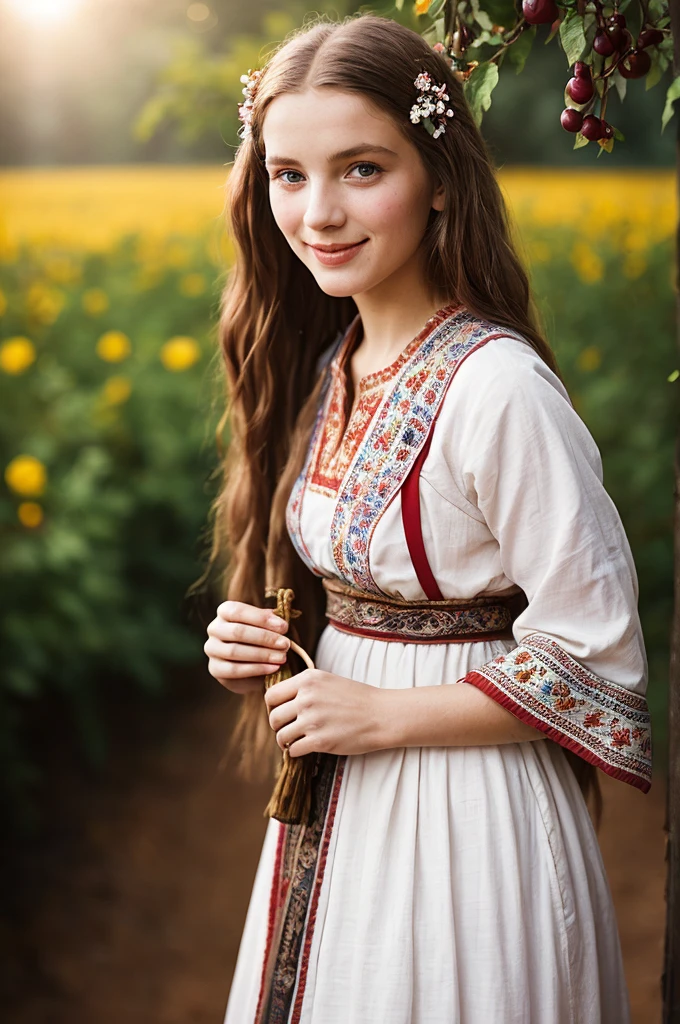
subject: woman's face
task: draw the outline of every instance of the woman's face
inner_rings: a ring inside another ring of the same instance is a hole
[[[423,273],[418,248],[424,234],[431,208],[442,209],[444,200],[443,188],[434,186],[417,150],[373,103],[361,95],[325,87],[277,96],[266,110],[263,131],[271,208],[276,222],[295,254],[307,266],[324,292],[335,297],[356,296],[392,282],[400,287],[417,282]]]

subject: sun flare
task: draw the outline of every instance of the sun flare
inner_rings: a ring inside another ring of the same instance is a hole
[[[25,20],[40,24],[53,24],[64,21],[74,14],[81,5],[83,0],[7,0],[8,6]]]

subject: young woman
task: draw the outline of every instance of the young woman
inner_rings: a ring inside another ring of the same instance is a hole
[[[595,767],[646,792],[652,777],[646,658],[638,615],[636,570],[617,510],[603,487],[599,450],[572,405],[533,312],[527,278],[510,241],[503,203],[488,156],[452,68],[419,35],[388,20],[369,15],[310,26],[284,43],[263,68],[246,76],[243,135],[229,180],[230,214],[238,255],[224,298],[221,337],[230,393],[232,437],[216,522],[215,553],[230,549],[229,585],[205,643],[211,675],[244,698],[237,737],[254,763],[271,750],[288,765],[312,763],[310,803],[301,821],[269,819],[226,1013],[228,1024],[627,1024],[630,1012],[613,904],[586,799],[599,796]],[[264,680],[289,660],[294,636],[315,663],[265,689]],[[293,588],[298,619],[262,606],[278,588]]]

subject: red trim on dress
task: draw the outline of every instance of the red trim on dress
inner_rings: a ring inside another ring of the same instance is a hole
[[[521,705],[516,702],[482,674],[473,670],[467,673],[459,682],[466,682],[477,687],[520,719],[538,729],[560,745],[570,750],[612,777],[630,784],[645,793],[651,788],[651,782],[623,769],[613,767],[588,749],[538,718]]]
[[[421,467],[430,449],[435,419],[430,427],[427,438],[401,487],[401,505],[402,521],[408,549],[417,577],[424,592],[429,600],[444,600],[443,596],[439,588],[428,561],[423,541],[420,504],[419,485]]]

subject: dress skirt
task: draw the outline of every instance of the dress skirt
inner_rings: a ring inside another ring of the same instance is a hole
[[[290,1024],[629,1024],[630,1010],[614,908],[597,838],[582,794],[562,747],[545,736],[540,740],[489,746],[397,748],[338,758],[331,820],[314,873],[315,898],[305,924],[305,941],[298,959],[291,1007],[265,1018]],[[389,641],[345,633],[328,624],[319,641],[314,662],[318,668],[383,688],[457,684],[468,671],[512,649],[512,640],[430,644]],[[262,848],[226,1012],[225,1024],[253,1024],[258,1012],[279,830],[287,827],[270,818]]]

